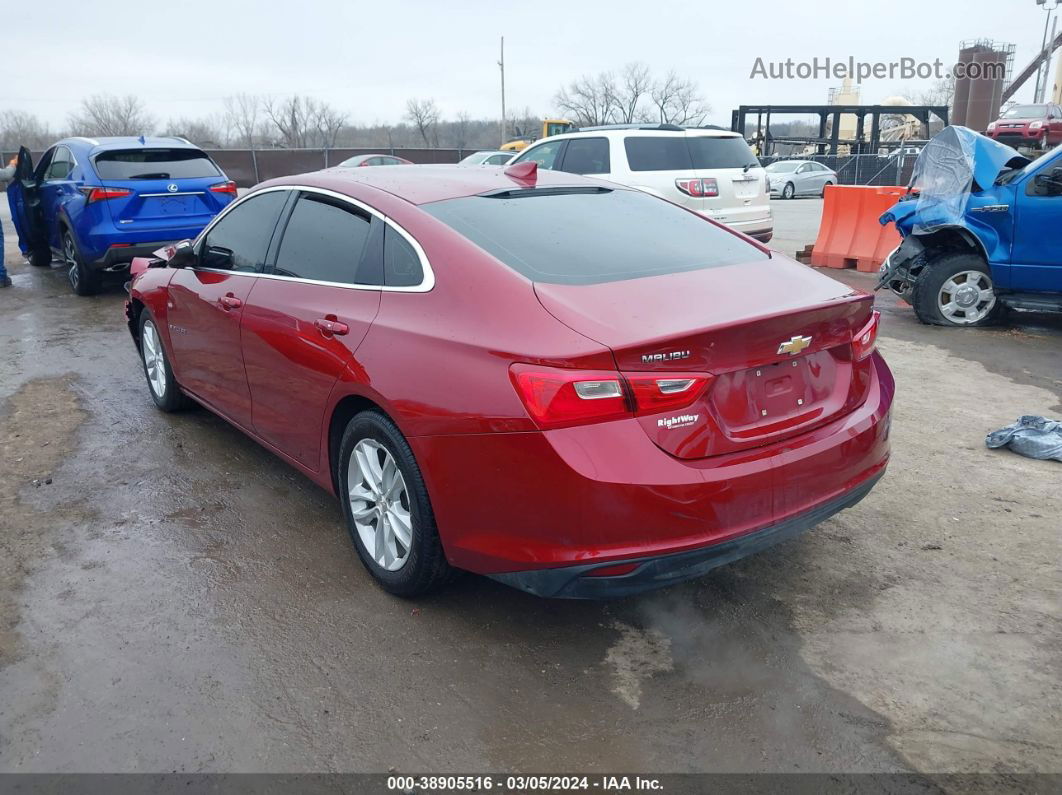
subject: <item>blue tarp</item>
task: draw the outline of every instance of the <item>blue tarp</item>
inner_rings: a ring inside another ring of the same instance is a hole
[[[1016,423],[988,434],[986,438],[986,445],[991,448],[1008,447],[1015,452],[1028,457],[1045,460],[1050,459],[1062,462],[1062,422],[1046,419],[1040,416],[1026,415],[1019,418]]]

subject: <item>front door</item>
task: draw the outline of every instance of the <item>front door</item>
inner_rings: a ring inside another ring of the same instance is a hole
[[[1026,177],[1021,185],[1016,186],[1017,208],[1013,248],[1010,287],[1015,290],[1062,292],[1062,154],[1049,158],[1032,174]],[[1042,180],[1038,183],[1035,176],[1053,176],[1059,168],[1054,184]]]
[[[40,206],[40,193],[34,174],[34,166],[32,157],[27,147],[20,147],[17,159],[14,177],[7,189],[7,196],[15,229],[17,234],[20,251],[25,255],[45,247],[47,243]]]
[[[328,400],[341,373],[347,368],[378,311],[381,297],[378,274],[381,269],[383,220],[373,218],[351,203],[315,192],[301,193],[284,228],[274,264],[259,279],[244,310],[242,344],[253,409],[253,428],[258,435],[314,472],[322,467],[321,442]]]
[[[272,236],[288,195],[287,191],[272,191],[253,196],[234,206],[198,242],[196,267],[177,270],[170,281],[167,329],[173,353],[175,376],[182,386],[232,421],[246,428],[251,428],[251,401],[240,341],[245,304],[266,261]]]

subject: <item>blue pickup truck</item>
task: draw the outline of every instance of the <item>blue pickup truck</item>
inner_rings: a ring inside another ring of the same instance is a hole
[[[947,127],[925,146],[917,160],[908,194],[880,217],[881,224],[895,223],[903,242],[882,264],[878,289],[887,287],[912,305],[922,323],[949,326],[980,326],[999,321],[1007,309],[1062,312],[1062,147],[1058,147],[1031,161],[1013,149],[961,126]]]

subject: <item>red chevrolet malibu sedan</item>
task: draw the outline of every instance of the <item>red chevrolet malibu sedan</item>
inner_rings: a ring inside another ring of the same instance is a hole
[[[886,468],[893,378],[875,347],[878,319],[869,296],[816,273],[703,216],[637,190],[523,164],[506,169],[429,166],[325,171],[266,182],[224,210],[197,238],[134,265],[127,314],[154,403],[167,412],[202,403],[339,498],[349,531],[363,564],[387,591],[408,597],[438,586],[456,570],[474,571],[540,596],[590,598],[625,594],[686,580],[800,532],[864,498]]]

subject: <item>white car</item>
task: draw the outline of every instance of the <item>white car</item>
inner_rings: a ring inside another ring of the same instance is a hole
[[[586,128],[540,140],[520,153],[512,162],[535,161],[542,168],[600,177],[660,196],[725,224],[762,242],[768,242],[773,234],[773,219],[769,199],[769,187],[764,170],[741,135],[717,128],[684,128],[673,125],[614,125]]]
[[[459,161],[458,165],[486,165],[499,166],[507,163],[513,158],[514,153],[510,151],[494,150],[486,150],[473,153]]]

